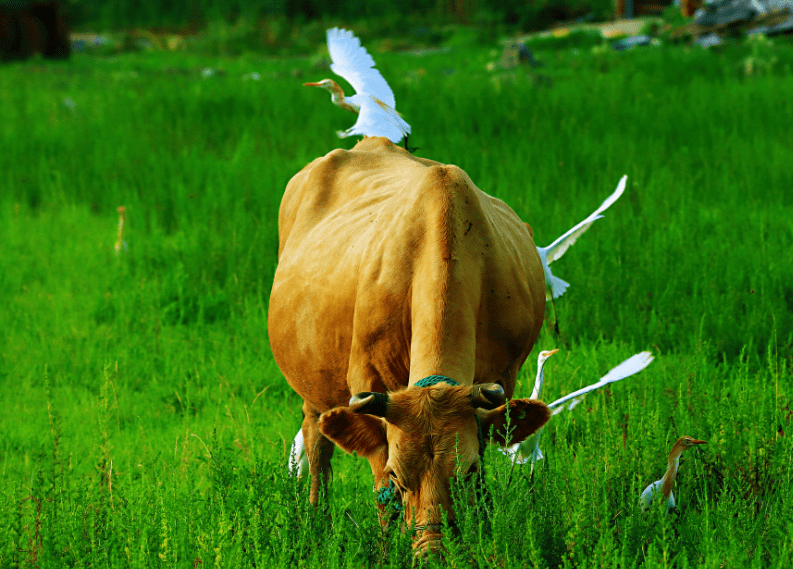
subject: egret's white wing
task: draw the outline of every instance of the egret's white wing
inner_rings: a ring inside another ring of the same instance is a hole
[[[663,480],[659,480],[653,483],[652,483],[645,488],[640,497],[640,504],[643,510],[649,508],[657,495],[662,495],[662,488]]]
[[[503,454],[518,464],[523,464],[528,461],[528,457],[524,456],[524,455],[521,451],[521,443],[517,443],[505,448],[498,446],[498,450]]]
[[[554,416],[566,408],[572,409],[587,393],[610,383],[615,382],[630,376],[646,368],[654,358],[649,352],[641,352],[624,361],[612,369],[597,383],[578,390],[553,402],[548,405]],[[542,429],[541,428],[522,442],[500,450],[514,462],[521,464],[531,461],[532,470],[537,461],[542,460],[544,456],[539,445]],[[643,501],[646,493],[650,497],[651,488],[647,488],[641,497]],[[535,391],[539,391],[540,386],[535,381]],[[569,405],[563,405],[569,401]]]
[[[399,128],[403,136],[407,135],[411,133],[411,127],[393,108],[388,106],[381,102],[378,105],[388,118],[390,122]]]
[[[298,431],[293,441],[290,451],[289,462],[288,466],[290,475],[302,478],[307,474],[308,464],[307,456],[305,452],[302,428],[298,430]]]
[[[658,496],[658,499],[663,499],[662,487],[663,485],[663,478],[647,486],[640,496],[640,505],[643,510],[647,510]],[[671,492],[665,506],[665,514],[676,505],[673,492]]]
[[[549,264],[555,260],[559,259],[566,251],[569,247],[573,245],[580,236],[587,231],[596,220],[605,216],[600,215],[595,216],[591,216],[577,225],[555,241],[549,246],[542,248],[546,255],[547,261]]]
[[[626,360],[611,370],[600,380],[596,383],[573,392],[559,399],[548,405],[553,416],[565,409],[572,409],[582,400],[585,395],[606,385],[620,380],[635,374],[648,366],[654,358],[649,352],[641,352]]]
[[[327,30],[327,41],[329,53],[333,62],[330,67],[333,72],[347,80],[357,93],[362,93],[370,95],[381,101],[393,109],[395,105],[395,99],[392,90],[375,66],[375,62],[365,48],[361,46],[360,41],[352,32],[342,29],[335,28]]]
[[[390,112],[379,104],[370,96],[358,94],[351,98],[360,108],[357,121],[351,128],[337,133],[341,137],[357,135],[370,136],[384,136],[396,144],[406,135],[410,133],[410,126],[394,112]]]
[[[627,178],[625,174],[621,179],[615,192],[604,201],[591,215],[571,229],[548,246],[543,248],[546,254],[548,264],[558,259],[565,253],[568,248],[574,244],[578,237],[588,230],[595,221],[604,216],[598,215],[609,207],[621,196],[625,189]]]

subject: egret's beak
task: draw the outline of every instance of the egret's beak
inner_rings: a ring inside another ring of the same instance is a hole
[[[694,445],[708,444],[707,441],[699,440],[691,440],[690,443]]]
[[[555,354],[559,351],[559,349],[555,349],[553,350],[547,351],[547,355],[548,357]]]
[[[305,86],[312,86],[317,87],[321,86],[319,82],[309,82],[302,84]]]

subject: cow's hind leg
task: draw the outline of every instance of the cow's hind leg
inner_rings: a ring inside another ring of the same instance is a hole
[[[305,401],[303,407],[304,416],[302,425],[305,449],[309,463],[310,483],[310,501],[316,507],[319,502],[320,487],[326,491],[331,472],[331,458],[336,445],[324,436],[319,429],[319,412]]]

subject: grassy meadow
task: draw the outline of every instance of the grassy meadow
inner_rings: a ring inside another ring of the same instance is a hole
[[[409,535],[379,528],[367,463],[337,451],[327,513],[310,508],[305,484],[287,476],[286,453],[300,422],[300,402],[272,359],[267,338],[267,300],[277,262],[277,211],[289,178],[313,158],[357,141],[335,137],[355,119],[302,82],[333,76],[312,57],[269,59],[251,53],[228,59],[185,53],[143,52],[108,56],[77,54],[68,62],[27,61],[0,68],[0,567],[401,567],[412,563]],[[457,506],[461,538],[449,541],[445,560],[421,560],[418,564],[491,567],[788,567],[793,551],[793,180],[790,126],[793,122],[793,43],[783,40],[734,43],[712,52],[674,45],[615,52],[604,46],[563,48],[537,41],[534,55],[546,65],[531,71],[485,71],[499,52],[457,39],[452,50],[418,55],[371,50],[413,132],[417,155],[461,166],[481,189],[504,200],[533,227],[537,244],[546,245],[592,212],[628,174],[627,192],[552,269],[572,286],[556,303],[560,337],[547,324],[521,375],[516,397],[531,393],[537,349],[561,348],[547,365],[544,399],[548,401],[595,381],[631,354],[650,349],[657,358],[642,374],[589,396],[576,410],[553,417],[543,434],[544,455],[533,476],[492,449],[485,455],[491,502]],[[668,517],[638,510],[641,489],[662,476],[671,444],[684,433],[710,443],[683,456],[675,492],[680,509]],[[115,255],[119,205],[126,207],[125,252]]]

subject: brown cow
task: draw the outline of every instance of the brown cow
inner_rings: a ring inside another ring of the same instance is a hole
[[[452,517],[449,477],[476,471],[479,466],[478,415],[485,435],[504,446],[505,399],[513,394],[517,374],[539,335],[546,305],[543,269],[529,230],[505,203],[479,190],[461,168],[415,157],[382,137],[363,138],[351,151],[337,149],[305,166],[288,184],[279,211],[279,261],[270,298],[268,328],[273,355],[288,382],[303,399],[303,433],[311,477],[311,503],[318,504],[320,485],[325,484],[335,443],[348,452],[356,452],[369,460],[377,488],[392,485],[404,507],[405,518],[419,529],[414,547],[435,549],[439,542],[443,509]],[[520,442],[549,420],[546,404],[532,400],[510,400],[511,442]],[[448,376],[460,384],[417,387],[415,383],[430,375]],[[462,471],[455,469],[458,454]]]

